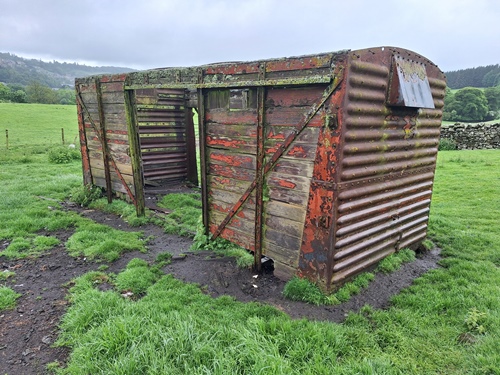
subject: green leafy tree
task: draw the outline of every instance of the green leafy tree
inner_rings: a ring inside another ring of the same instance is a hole
[[[57,103],[57,94],[49,87],[44,85],[37,81],[33,81],[26,89],[28,100],[28,102],[33,103],[53,104]]]
[[[484,93],[487,100],[490,111],[495,111],[495,112],[500,110],[500,86],[495,86],[497,87],[489,87],[484,90]]]
[[[467,122],[482,121],[488,116],[489,107],[488,105],[488,101],[483,91],[479,89],[471,87],[467,87],[457,91],[453,97],[445,106],[446,116],[442,116],[452,121],[463,121]]]
[[[6,101],[10,100],[10,94],[11,90],[5,85],[1,83],[0,84],[0,101]]]
[[[27,103],[28,101],[28,97],[25,91],[23,90],[17,90],[15,91],[11,91],[11,101],[17,103]]]

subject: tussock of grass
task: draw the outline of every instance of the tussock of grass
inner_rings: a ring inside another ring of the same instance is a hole
[[[159,223],[164,228],[166,233],[191,237],[195,236],[198,223],[201,216],[201,210],[202,206],[200,194],[196,193],[178,193],[165,196],[159,201],[158,206],[165,208],[172,212],[166,216],[163,221]]]
[[[81,223],[74,234],[70,237],[66,243],[66,247],[71,255],[76,256],[82,255],[90,259],[103,259],[109,261],[113,261],[119,258],[120,254],[124,252],[136,250],[143,252],[146,251],[145,245],[142,239],[143,235],[137,232],[123,232],[104,225],[98,224],[90,221],[86,221]]]
[[[22,296],[11,289],[5,286],[0,286],[0,311],[10,309],[15,307],[16,299]]]
[[[415,252],[409,249],[403,249],[383,259],[377,266],[377,271],[384,273],[390,273],[395,271],[400,268],[403,263],[411,262],[415,260]]]
[[[15,276],[15,272],[7,270],[2,270],[4,271],[0,272],[0,281],[4,281],[10,278],[11,277]]]
[[[28,257],[34,257],[38,256],[45,251],[49,250],[57,245],[61,242],[57,238],[50,236],[37,236],[35,237],[27,237],[29,238],[18,237],[14,238],[9,245],[1,254],[9,259],[22,259]]]
[[[149,268],[148,263],[141,259],[135,258],[129,262],[125,270],[118,274],[115,281],[116,288],[121,292],[128,291],[132,292],[135,296],[139,296],[145,293],[148,288],[159,278],[159,273]]]

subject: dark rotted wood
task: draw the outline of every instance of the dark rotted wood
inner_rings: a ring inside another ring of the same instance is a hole
[[[207,166],[206,162],[208,155],[207,156],[206,138],[205,105],[204,92],[202,88],[197,90],[198,112],[199,141],[201,178],[202,206],[203,217],[202,217],[205,233],[208,234],[209,228],[209,209],[208,200],[207,177]],[[199,75],[199,79],[202,83],[203,77],[202,73],[200,69]]]
[[[80,85],[76,85],[76,96],[78,100],[76,102],[77,106],[78,124],[79,131],[80,147],[82,158],[83,177],[83,181],[84,185],[90,185],[92,182],[92,177],[90,165],[90,157],[87,142],[84,111],[82,107],[81,100]]]
[[[145,212],[144,183],[144,179],[141,160],[140,144],[136,116],[133,104],[134,102],[134,94],[132,90],[127,90],[125,93],[125,105],[126,121],[129,137],[129,148],[130,158],[133,174],[135,202],[136,212],[138,216],[144,216]]]
[[[264,128],[265,120],[265,88],[260,86],[257,90],[258,122],[257,120],[257,156],[256,161],[257,165],[255,173],[256,185],[256,208],[254,229],[255,233],[254,269],[258,272],[261,272],[262,245],[263,203],[264,178],[263,167],[265,154],[264,150],[265,136]],[[265,67],[265,63],[263,63],[260,68],[262,76],[261,79],[264,79]]]
[[[187,172],[187,180],[197,186],[198,184],[198,171],[196,167],[197,164],[196,159],[196,137],[194,133],[193,110],[192,108],[186,108],[186,125],[187,157],[188,157],[187,164],[188,165]]]
[[[103,154],[103,159],[106,183],[106,192],[108,203],[112,203],[112,191],[110,170],[109,163],[109,154],[106,133],[105,122],[105,118],[102,100],[102,92],[101,92],[99,79],[96,78],[95,82],[97,98],[97,104],[99,119],[99,125],[100,127],[97,133],[102,146]]]

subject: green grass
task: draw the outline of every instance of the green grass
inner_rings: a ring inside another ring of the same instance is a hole
[[[200,219],[202,206],[201,199],[201,195],[198,193],[186,194],[178,193],[180,194],[170,194],[165,196],[159,201],[158,206],[165,208],[171,211],[162,221],[161,223],[167,233],[193,237],[196,233],[196,229]]]
[[[55,145],[62,145],[62,133],[61,129],[64,129],[65,141],[65,145],[73,143],[78,146],[78,134],[76,106],[68,105],[20,104],[22,103],[0,103],[0,153],[3,154],[6,148],[5,130],[8,130],[9,142],[9,150],[12,151],[27,147],[40,146],[46,149]]]
[[[5,286],[0,286],[0,312],[4,310],[10,309],[15,307],[16,299],[20,297],[20,294],[17,293],[11,289]]]

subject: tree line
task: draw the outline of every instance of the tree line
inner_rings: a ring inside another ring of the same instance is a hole
[[[477,67],[446,72],[447,84],[451,89],[459,89],[467,87],[494,87],[500,85],[500,67],[499,63],[494,65],[482,66]]]
[[[76,104],[75,92],[74,89],[64,88],[54,89],[37,81],[32,81],[29,85],[25,86],[18,84],[6,84],[0,83],[0,102],[27,103],[58,104]]]

